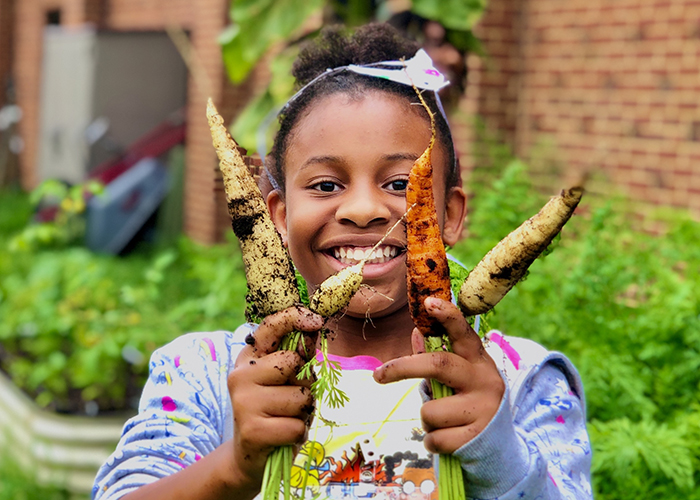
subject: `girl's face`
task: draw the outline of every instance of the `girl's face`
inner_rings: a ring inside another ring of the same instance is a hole
[[[319,99],[299,121],[292,132],[285,160],[286,191],[284,197],[277,191],[270,194],[268,202],[273,219],[287,245],[294,263],[309,285],[310,292],[326,278],[344,267],[357,263],[406,212],[405,191],[409,172],[415,160],[422,154],[430,139],[429,121],[421,116],[404,99],[379,91],[370,91],[356,99],[344,94],[335,94]],[[364,288],[354,297],[347,312],[350,316],[363,317],[369,313],[374,317],[385,316],[406,306],[405,232],[400,224],[372,256],[364,268]],[[446,197],[444,153],[437,145],[432,154],[435,181],[434,193],[445,244],[454,244],[459,236],[465,214],[465,197],[461,188],[452,188]]]

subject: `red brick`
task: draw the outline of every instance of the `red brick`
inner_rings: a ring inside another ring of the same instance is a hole
[[[675,203],[685,200],[685,196],[673,196],[673,190],[700,177],[700,141],[689,131],[690,124],[700,122],[700,75],[696,72],[700,53],[700,0],[655,1],[639,0],[619,0],[615,2],[523,0],[519,17],[510,19],[514,26],[521,26],[519,42],[523,50],[510,50],[503,44],[498,47],[499,65],[489,69],[496,72],[508,67],[521,71],[521,75],[510,73],[484,81],[484,66],[472,68],[480,75],[470,75],[467,97],[479,96],[468,106],[501,130],[508,130],[506,105],[519,109],[514,137],[518,137],[517,150],[526,155],[544,131],[552,139],[564,163],[582,171],[601,164],[624,184],[630,177],[636,184],[629,190],[639,201]],[[507,25],[503,7],[509,0],[490,0],[482,31],[485,49],[490,49],[488,22],[489,10],[500,11],[499,25]],[[513,86],[503,79],[515,81],[519,90],[515,96],[508,93]],[[488,89],[488,99],[483,98],[484,89]]]

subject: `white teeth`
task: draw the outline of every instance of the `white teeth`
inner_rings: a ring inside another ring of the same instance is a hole
[[[370,264],[383,263],[389,261],[397,255],[398,249],[392,246],[385,246],[374,250],[364,247],[338,247],[334,248],[334,257],[346,265],[353,265],[363,260]]]

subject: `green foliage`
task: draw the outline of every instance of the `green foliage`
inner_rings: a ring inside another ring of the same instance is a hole
[[[0,500],[67,500],[71,497],[68,492],[59,488],[41,485],[31,472],[25,468],[20,466],[7,450],[3,449],[0,453]]]
[[[427,19],[431,19],[440,22],[443,26],[447,28],[465,31],[469,31],[480,17],[486,4],[486,0],[412,0],[412,11]]]
[[[309,17],[320,10],[323,4],[323,0],[307,0],[303,2],[298,2],[294,0],[236,0],[231,3],[230,16],[233,22],[220,37],[224,60],[230,78],[235,84],[243,81],[255,64],[274,43],[282,41],[295,34]]]
[[[85,401],[96,401],[102,411],[130,408],[133,397],[139,396],[148,368],[148,359],[153,350],[187,331],[235,328],[244,321],[243,311],[246,286],[237,244],[233,242],[213,247],[203,247],[184,239],[171,248],[147,251],[124,258],[94,254],[83,248],[72,247],[47,250],[13,251],[8,248],[9,235],[0,233],[0,369],[8,373],[20,387],[33,396],[39,404],[61,411],[81,412]],[[5,213],[4,197],[0,195],[0,213]]]
[[[30,194],[29,201],[35,210],[41,207],[47,200],[57,205],[56,212],[52,221],[29,224],[11,240],[10,247],[15,250],[30,250],[38,248],[65,247],[82,241],[85,233],[85,222],[83,216],[86,209],[86,196],[101,195],[105,187],[97,181],[88,181],[84,184],[69,186],[58,180],[49,179],[41,184]]]
[[[473,195],[469,203],[473,206],[468,215],[468,241],[463,243],[460,247],[460,256],[470,269],[492,248],[505,236],[520,225],[524,220],[535,214],[547,199],[536,195],[528,178],[526,165],[519,160],[514,159],[507,162],[490,184],[485,183],[472,186]]]
[[[589,426],[591,438],[596,445],[596,451],[593,473],[594,482],[602,498],[614,498],[619,500],[645,498],[690,498],[694,488],[692,446],[682,429],[650,420],[632,421],[624,417],[607,422],[595,421]]]
[[[489,319],[492,326],[508,334],[531,338],[568,355],[581,373],[586,392],[588,417],[593,446],[594,484],[597,499],[668,498],[700,498],[700,494],[692,489],[700,478],[700,411],[697,405],[697,393],[700,386],[700,250],[697,244],[700,225],[685,213],[668,210],[655,215],[666,224],[664,234],[652,235],[632,227],[635,220],[623,199],[600,200],[586,194],[576,216],[566,225],[556,249],[533,264],[527,277],[504,298]],[[474,194],[468,221],[469,237],[450,251],[471,269],[495,243],[541,207],[547,201],[530,187],[525,165],[505,155],[473,176],[479,183],[471,187]]]
[[[299,379],[314,379],[311,388],[313,395],[317,400],[330,408],[339,408],[344,406],[349,400],[348,395],[337,387],[341,376],[341,370],[340,363],[329,359],[328,355],[327,332],[322,331],[320,338],[321,345],[320,350],[322,357],[320,361],[314,356],[304,365],[298,375]]]
[[[265,150],[269,151],[272,141],[272,133],[274,129],[271,125],[276,118],[276,112],[293,93],[294,79],[291,73],[292,64],[298,53],[298,47],[292,46],[280,53],[270,64],[271,78],[271,83],[265,90],[250,102],[239,116],[231,129],[231,133],[238,143],[249,149],[259,150],[262,145],[257,143],[258,139],[258,129],[261,125],[264,130],[263,138],[266,142]]]

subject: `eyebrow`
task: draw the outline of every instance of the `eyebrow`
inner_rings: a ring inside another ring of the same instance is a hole
[[[415,162],[420,156],[413,153],[403,152],[399,152],[401,153],[396,153],[382,156],[383,160],[395,161],[402,160],[409,160]]]
[[[304,169],[317,164],[342,163],[342,157],[331,155],[321,155],[317,156],[314,156],[308,159],[301,165],[300,170]],[[382,161],[397,162],[395,161],[408,160],[414,163],[419,157],[419,155],[407,152],[399,152],[397,153],[388,154],[380,156]]]

